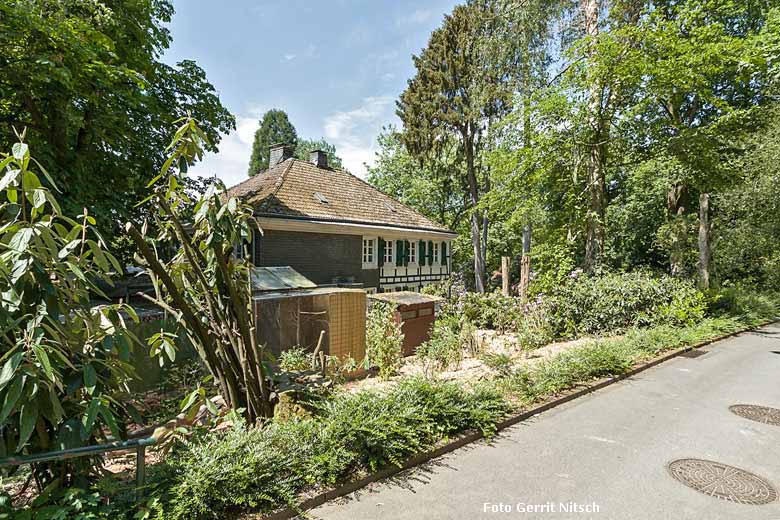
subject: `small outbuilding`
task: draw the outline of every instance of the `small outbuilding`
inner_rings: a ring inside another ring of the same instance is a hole
[[[394,306],[396,322],[400,324],[404,335],[403,350],[405,356],[414,354],[418,346],[429,340],[432,327],[435,320],[437,306],[444,298],[407,291],[401,292],[391,292],[369,295],[369,300],[388,303]]]

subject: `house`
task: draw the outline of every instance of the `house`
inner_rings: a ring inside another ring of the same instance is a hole
[[[423,286],[448,278],[450,274],[451,243],[456,234],[345,171],[328,166],[326,152],[314,150],[309,161],[292,158],[291,148],[284,145],[273,145],[271,149],[268,169],[229,189],[227,195],[243,199],[253,207],[263,233],[253,241],[252,262],[259,267],[289,266],[319,285],[342,285],[366,288],[367,292],[384,292],[400,290],[419,291]]]

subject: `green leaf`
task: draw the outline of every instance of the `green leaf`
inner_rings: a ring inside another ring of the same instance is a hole
[[[90,364],[86,364],[83,368],[83,376],[85,387],[88,393],[92,395],[95,389],[97,382],[97,374],[94,367]]]
[[[0,372],[0,389],[4,388],[7,383],[11,380],[23,358],[23,352],[15,352],[6,362]]]
[[[122,433],[118,426],[113,414],[107,406],[100,404],[100,414],[108,426],[113,436],[117,439],[121,438]]]
[[[12,147],[12,152],[13,156],[16,160],[20,161],[24,160],[29,151],[29,146],[25,143],[15,143]]]
[[[84,428],[81,433],[82,440],[87,440],[91,436],[91,432],[94,426],[101,404],[99,399],[95,398],[90,401],[82,421]]]
[[[0,412],[0,425],[3,425],[14,409],[21,395],[26,377],[24,376],[15,378],[9,387],[6,393],[2,409]]]
[[[0,180],[0,190],[4,190],[11,185],[16,178],[19,173],[19,169],[14,169],[6,172]]]
[[[46,375],[50,380],[54,381],[54,378],[51,364],[48,356],[44,348],[39,345],[35,345],[37,346],[33,346],[33,350],[38,360],[43,368]]]
[[[20,429],[19,441],[15,451],[20,452],[29,439],[35,427],[38,417],[38,412],[37,401],[33,400],[34,401],[26,402],[21,406]]]
[[[34,228],[26,227],[21,229],[16,233],[12,237],[8,244],[9,248],[19,252],[25,252],[34,234]]]
[[[92,240],[88,240],[87,244],[90,250],[92,251],[93,257],[100,268],[100,269],[107,273],[110,269],[110,265],[104,253],[100,248],[97,243]]]
[[[218,414],[218,410],[216,406],[212,400],[208,398],[207,397],[204,401],[205,405],[207,409],[211,414],[216,415]]]

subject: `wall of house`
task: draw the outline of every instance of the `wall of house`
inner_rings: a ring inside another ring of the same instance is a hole
[[[379,269],[363,269],[362,260],[362,237],[358,235],[343,235],[319,233],[266,230],[255,241],[255,254],[253,260],[258,267],[289,266],[318,284],[331,284],[336,279],[361,283],[366,287],[376,287],[379,283]]]

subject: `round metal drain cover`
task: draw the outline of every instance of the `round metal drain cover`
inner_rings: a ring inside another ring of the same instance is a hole
[[[771,425],[780,426],[780,409],[762,406],[741,404],[729,406],[729,410],[735,414],[748,419],[758,422]]]
[[[777,492],[771,484],[763,478],[741,469],[724,464],[700,459],[679,459],[670,463],[668,469],[673,477],[687,486],[701,492],[717,498],[741,504],[760,505],[769,504],[778,498]]]

